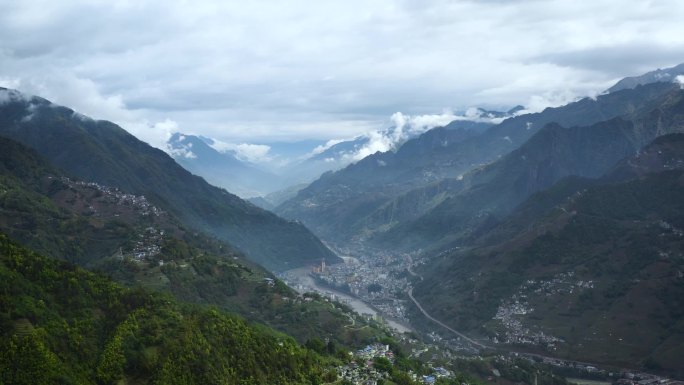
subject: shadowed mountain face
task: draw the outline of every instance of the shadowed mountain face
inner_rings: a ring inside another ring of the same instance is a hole
[[[16,92],[2,89],[7,101],[0,106],[0,135],[9,137],[35,150],[55,165],[76,177],[110,186],[115,186],[128,193],[146,196],[152,203],[173,214],[189,227],[205,231],[239,248],[255,261],[270,269],[284,269],[323,259],[334,263],[338,258],[301,224],[284,220],[221,189],[210,185],[201,178],[190,174],[165,153],[142,142],[111,122],[94,120],[82,116],[67,108],[54,105],[39,97],[28,98]]]
[[[566,176],[599,177],[613,167],[618,161],[635,153],[643,146],[660,135],[684,131],[684,93],[676,88],[661,98],[659,106],[652,110],[642,109],[628,116],[598,123],[591,126],[564,128],[558,125],[548,125],[536,134],[521,147],[498,161],[468,174],[458,181],[453,181],[448,198],[412,222],[405,222],[377,237],[381,245],[405,246],[411,249],[422,247],[435,247],[453,242],[462,243],[463,239],[472,236],[472,232],[480,231],[506,215],[516,206],[533,193],[545,189]],[[430,191],[420,189],[421,199],[425,200]]]
[[[285,217],[300,220],[331,240],[336,242],[347,238],[353,233],[356,222],[400,193],[453,174],[451,160],[444,148],[452,144],[471,138],[479,133],[478,129],[456,128],[452,126],[430,130],[419,137],[408,141],[396,152],[376,153],[340,171],[327,173],[304,189],[298,192],[297,196],[281,204],[275,211]]]
[[[433,227],[418,224],[419,232],[414,234],[414,228],[401,231],[408,223],[433,210],[440,211],[443,200],[469,188],[476,198],[484,201],[491,199],[502,201],[510,208],[531,193],[549,185],[563,176],[572,174],[577,167],[591,169],[592,165],[569,160],[578,164],[540,164],[537,176],[529,175],[529,186],[523,180],[513,181],[514,175],[503,175],[516,170],[486,167],[467,176],[469,171],[504,157],[530,139],[546,125],[553,122],[558,123],[538,140],[537,147],[557,143],[556,148],[537,148],[538,155],[518,153],[519,160],[510,164],[520,172],[528,167],[521,163],[544,162],[542,151],[572,151],[571,147],[562,150],[564,136],[586,136],[588,142],[590,134],[578,129],[564,133],[562,127],[586,126],[623,116],[628,123],[633,116],[658,108],[666,94],[679,89],[677,85],[666,83],[656,83],[600,96],[595,100],[587,98],[558,108],[549,108],[540,113],[524,115],[511,118],[480,133],[467,130],[434,129],[406,143],[395,153],[377,153],[334,173],[326,174],[303,190],[295,197],[276,208],[276,212],[286,217],[300,220],[327,240],[340,243],[356,240],[376,239],[381,247],[422,247],[422,233],[432,233]],[[511,199],[483,196],[495,194],[497,190],[477,192],[473,190],[498,173],[512,183],[517,183],[518,198]],[[625,144],[603,160],[595,159],[606,168],[622,157],[634,151],[654,137],[650,132],[643,138],[629,136],[630,127],[616,129],[625,131]],[[383,235],[396,227],[401,234],[396,237]],[[599,140],[610,141],[610,133],[606,131]],[[528,155],[539,157],[525,161],[519,157]],[[482,220],[489,216],[487,207],[479,207],[484,210]],[[444,221],[450,221],[448,212],[443,212]],[[392,243],[401,237],[401,241],[397,246]],[[428,237],[425,242],[436,240]]]
[[[681,134],[661,136],[637,154],[624,159],[604,177],[592,180],[574,177],[563,179],[547,190],[533,195],[509,215],[505,220],[477,238],[470,248],[448,252],[436,258],[422,272],[426,279],[419,283],[413,293],[432,315],[454,327],[495,338],[501,343],[517,344],[563,356],[619,365],[636,365],[644,363],[682,375],[681,355],[684,344],[684,314],[681,310],[684,296],[684,239],[681,232],[684,227],[684,142]],[[520,339],[522,329],[529,330],[527,342]],[[542,343],[532,345],[530,336],[535,335]]]

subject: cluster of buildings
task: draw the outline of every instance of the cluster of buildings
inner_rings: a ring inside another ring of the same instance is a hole
[[[153,227],[149,227],[139,234],[139,239],[134,243],[133,248],[129,254],[127,251],[126,255],[130,255],[135,261],[141,262],[157,255],[161,252],[161,247],[163,239],[165,233],[164,230],[157,229]],[[159,260],[158,262],[161,267],[164,263],[164,260]],[[122,250],[120,250],[120,256],[122,259],[124,255]]]
[[[391,318],[407,324],[409,323],[408,317],[406,311],[406,301],[394,298],[380,298],[373,300],[369,300],[368,302],[380,311],[384,315]]]
[[[387,358],[392,363],[394,363],[394,356],[388,345],[380,344],[369,345],[353,353],[355,359],[347,364],[337,368],[339,378],[346,380],[354,384],[365,385],[376,385],[379,380],[388,378],[389,374],[384,371],[376,369],[373,365],[373,359],[379,357]]]
[[[624,370],[617,372],[610,372],[604,369],[599,368],[591,364],[548,357],[543,357],[542,363],[545,364],[563,368],[572,368],[592,374],[604,377],[608,379],[615,385],[684,385],[684,381],[673,380],[662,376],[636,371]],[[526,357],[531,361],[536,362],[532,357]]]
[[[590,280],[577,280],[573,271],[555,275],[551,280],[528,280],[521,285],[517,292],[499,306],[493,319],[500,327],[492,340],[496,343],[543,346],[551,350],[556,350],[558,344],[564,342],[560,338],[547,334],[540,330],[532,330],[524,325],[523,321],[526,315],[531,313],[535,310],[529,305],[528,298],[533,297],[548,297],[569,294],[582,290],[590,290],[594,288],[594,282]]]
[[[670,231],[673,234],[680,237],[684,235],[684,231],[673,226],[669,223],[663,220],[660,220],[659,225],[662,229]]]
[[[371,344],[353,353],[354,360],[347,364],[337,368],[339,378],[349,381],[354,384],[365,385],[376,385],[379,380],[389,379],[389,373],[379,370],[374,367],[374,359],[381,357],[388,359],[390,363],[394,364],[394,354],[388,345],[382,344]],[[442,367],[432,368],[432,374],[428,375],[420,375],[412,372],[408,372],[414,381],[418,381],[424,384],[434,384],[437,378],[444,377],[449,377],[453,375],[450,371]]]
[[[323,284],[342,291],[346,291],[372,305],[380,311],[387,317],[403,322],[408,322],[405,307],[405,301],[399,297],[405,293],[409,285],[409,280],[406,276],[406,271],[408,264],[406,257],[383,253],[362,257],[355,261],[331,266],[322,265],[313,267],[312,274],[316,280]]]
[[[684,385],[684,381],[673,380],[668,378],[661,377],[656,375],[639,372],[630,372],[629,371],[620,373],[620,378],[613,382],[617,385]]]
[[[515,295],[510,300],[503,303],[498,307],[497,312],[493,319],[499,322],[503,331],[497,333],[492,339],[494,343],[514,344],[518,344],[540,346],[544,346],[551,350],[555,350],[557,344],[563,342],[560,338],[547,334],[540,330],[531,330],[523,325],[521,317],[534,311],[525,300]]]
[[[594,289],[594,282],[591,280],[586,281],[582,280],[576,280],[574,271],[558,274],[548,281],[540,280],[528,280],[520,288],[519,292],[528,291],[532,291],[536,294],[548,296],[559,294],[572,294],[575,290],[588,289]]]
[[[73,181],[66,177],[62,177],[61,181],[70,186],[76,186],[94,189],[103,194],[106,199],[115,204],[122,206],[130,206],[141,215],[146,216],[152,215],[155,216],[159,216],[163,214],[163,211],[150,203],[145,196],[140,196],[124,193],[117,188],[105,186],[94,182]]]

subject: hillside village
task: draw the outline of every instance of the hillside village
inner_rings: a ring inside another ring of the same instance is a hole
[[[376,343],[365,347],[351,354],[355,357],[350,363],[337,368],[338,375],[342,380],[351,382],[352,384],[375,385],[380,381],[389,379],[389,368],[386,363],[395,364],[395,359],[394,354],[388,345]],[[420,375],[409,370],[409,376],[415,381],[425,384],[434,384],[437,378],[449,378],[454,375],[448,370],[442,367],[431,368],[432,374],[426,375]]]
[[[61,177],[60,181],[73,189],[75,188],[87,190],[94,190],[91,201],[96,200],[101,200],[107,203],[114,204],[121,207],[130,207],[140,215],[145,216],[153,216],[158,217],[164,214],[164,211],[150,203],[145,196],[129,194],[123,192],[117,188],[107,186],[94,182],[74,181],[67,177]],[[96,207],[92,205],[88,208],[92,211],[92,215],[99,215]]]
[[[557,345],[565,342],[561,339],[541,330],[532,330],[524,324],[524,316],[534,313],[534,309],[529,303],[529,299],[533,297],[550,297],[561,294],[572,294],[579,291],[592,290],[595,282],[575,279],[575,273],[571,271],[555,275],[552,279],[545,280],[537,280],[531,279],[522,284],[516,293],[506,300],[502,302],[492,320],[496,331],[491,340],[496,344],[515,344],[540,346],[552,351],[557,349]]]

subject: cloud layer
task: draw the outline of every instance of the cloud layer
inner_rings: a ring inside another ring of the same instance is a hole
[[[99,119],[111,119],[149,143],[160,146],[172,130],[192,132],[234,143],[350,137],[385,127],[394,112],[417,116],[475,105],[505,107],[520,104],[536,109],[580,96],[600,92],[620,77],[684,62],[677,53],[684,52],[684,4],[678,0],[616,2],[612,0],[581,2],[572,0],[472,1],[336,1],[314,2],[300,0],[251,2],[119,1],[108,2],[27,0],[0,3],[0,84],[40,95]],[[243,146],[245,157],[264,157],[269,152],[263,148]]]

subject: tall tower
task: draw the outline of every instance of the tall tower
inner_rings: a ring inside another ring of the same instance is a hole
[[[325,259],[322,259],[321,262],[321,273],[324,273],[325,269]]]

